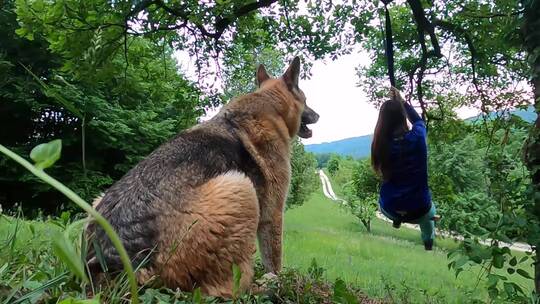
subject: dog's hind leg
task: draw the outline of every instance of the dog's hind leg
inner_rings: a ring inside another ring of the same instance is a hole
[[[169,287],[179,287],[184,290],[191,290],[199,286],[204,294],[215,296],[231,297],[233,290],[233,264],[239,265],[242,275],[240,289],[245,290],[249,287],[253,276],[253,257],[256,250],[256,233],[259,220],[259,207],[256,192],[251,180],[241,173],[234,170],[214,178],[197,188],[194,200],[186,206],[183,210],[162,216],[168,220],[163,221],[162,229],[164,235],[180,239],[175,246],[171,240],[165,241],[162,247],[170,248],[175,247],[173,253],[166,256],[163,249],[157,264],[161,264],[161,277]]]

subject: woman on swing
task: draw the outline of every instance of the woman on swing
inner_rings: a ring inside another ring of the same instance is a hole
[[[402,222],[419,224],[421,231],[421,236],[426,250],[432,250],[435,234],[434,221],[438,219],[428,186],[426,128],[425,123],[411,105],[405,102],[398,90],[393,87],[390,90],[390,99],[382,104],[375,130],[371,150],[371,160],[374,170],[382,177],[383,181],[380,191],[379,203],[381,212],[392,221],[395,228],[399,228]],[[407,119],[412,123],[412,129],[408,128]]]

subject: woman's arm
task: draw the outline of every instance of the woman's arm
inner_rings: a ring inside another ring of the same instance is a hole
[[[404,103],[404,105],[407,115],[407,117],[412,124],[413,124],[418,121],[421,121],[422,119],[421,117],[411,105],[407,103]]]
[[[426,127],[424,122],[420,115],[416,111],[410,104],[406,103],[404,99],[396,88],[391,87],[390,92],[390,98],[396,100],[401,101],[404,106],[408,120],[410,121],[413,126],[411,131],[418,136],[425,137],[426,135]]]
[[[390,90],[390,99],[399,101],[404,105],[406,112],[408,120],[413,124],[418,121],[422,119],[418,113],[414,109],[410,104],[406,103],[404,99],[401,95],[399,91],[395,87],[391,87]]]

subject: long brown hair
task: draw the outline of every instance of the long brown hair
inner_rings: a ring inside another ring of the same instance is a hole
[[[374,135],[371,147],[371,163],[373,168],[378,174],[382,175],[383,179],[387,180],[391,178],[390,158],[391,156],[391,144],[393,136],[401,130],[405,131],[407,130],[406,113],[403,105],[401,101],[393,99],[385,101],[381,106],[377,123],[375,128]]]

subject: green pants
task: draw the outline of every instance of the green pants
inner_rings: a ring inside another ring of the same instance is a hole
[[[408,222],[414,224],[418,224],[420,227],[422,240],[425,241],[433,240],[435,237],[435,224],[433,218],[436,213],[436,208],[434,203],[432,202],[431,209],[424,215],[417,219]],[[387,213],[384,209],[380,208],[381,213],[382,213],[388,218],[393,221],[399,220]]]

